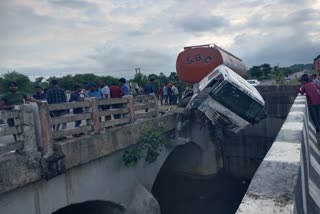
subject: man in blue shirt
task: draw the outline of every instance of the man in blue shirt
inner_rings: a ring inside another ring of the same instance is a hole
[[[35,87],[36,93],[33,95],[32,96],[33,98],[39,100],[46,100],[46,94],[42,93],[42,91],[41,86],[37,86]]]
[[[102,94],[100,90],[101,89],[98,89],[96,84],[93,82],[89,82],[87,86],[88,86],[89,90],[87,92],[87,96],[90,97],[95,97],[99,99],[99,100],[102,99]]]
[[[125,78],[121,78],[119,79],[119,83],[121,87],[121,88],[123,91],[124,93],[125,91],[125,95],[130,95],[131,93],[130,92],[130,88],[126,82],[126,79]]]
[[[155,89],[154,79],[150,79],[150,82],[145,89],[145,93],[147,94],[156,93],[156,87]]]

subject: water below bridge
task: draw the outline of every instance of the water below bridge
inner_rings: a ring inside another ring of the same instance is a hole
[[[215,176],[206,178],[192,177],[183,175],[179,175],[166,170],[161,170],[153,187],[152,192],[160,206],[161,214],[231,214],[235,213],[249,185],[249,180],[236,178],[222,171]],[[59,210],[52,214],[120,214],[125,213],[122,208],[109,202],[97,201],[91,201],[72,205]]]
[[[250,181],[243,179],[238,179],[224,172],[219,172],[216,176],[208,178],[199,178],[175,174],[171,172],[163,170],[158,176],[152,191],[160,206],[162,214],[199,214],[197,213],[206,214],[231,214],[235,213],[248,187]]]

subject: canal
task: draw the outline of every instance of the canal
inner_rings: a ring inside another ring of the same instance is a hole
[[[153,187],[152,192],[155,197],[158,201],[161,209],[161,214],[231,214],[235,213],[249,185],[249,180],[235,178],[227,174],[222,170],[215,177],[205,178],[193,177],[182,175],[178,175],[168,171],[161,170]]]

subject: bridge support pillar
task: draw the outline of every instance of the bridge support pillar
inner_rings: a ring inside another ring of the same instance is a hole
[[[170,171],[174,173],[187,175],[194,176],[215,176],[223,167],[223,162],[221,146],[221,141],[216,137],[216,133],[212,131],[216,129],[209,123],[201,121],[192,121],[192,123],[181,135],[185,138],[178,138],[176,143],[180,145],[176,147],[176,148],[168,158],[164,166],[165,169]],[[188,143],[181,145],[180,139],[187,139]]]
[[[200,154],[197,168],[195,168],[195,173],[200,176],[208,176],[217,174],[219,170],[223,167],[222,154],[220,143],[218,139],[214,137],[212,130],[215,129],[211,124],[197,121],[195,121],[191,127],[191,135],[190,140],[200,147]]]
[[[135,187],[135,190],[129,205],[127,209],[127,213],[134,214],[161,214],[159,205],[157,201],[154,197],[143,185],[139,184],[139,185]]]

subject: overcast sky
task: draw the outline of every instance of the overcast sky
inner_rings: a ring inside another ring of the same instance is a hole
[[[134,74],[133,68],[140,67],[145,74],[162,72],[166,74],[175,71],[175,59],[184,46],[214,43],[226,49],[244,60],[248,67],[264,63],[275,65],[286,66],[298,63],[312,63],[314,58],[320,54],[320,0],[222,0],[186,0],[182,1],[166,0],[157,1],[153,0],[0,0],[0,75],[9,70],[14,70],[28,75],[32,78],[36,76],[55,76],[80,73],[94,73],[100,75],[108,75],[130,77]]]

